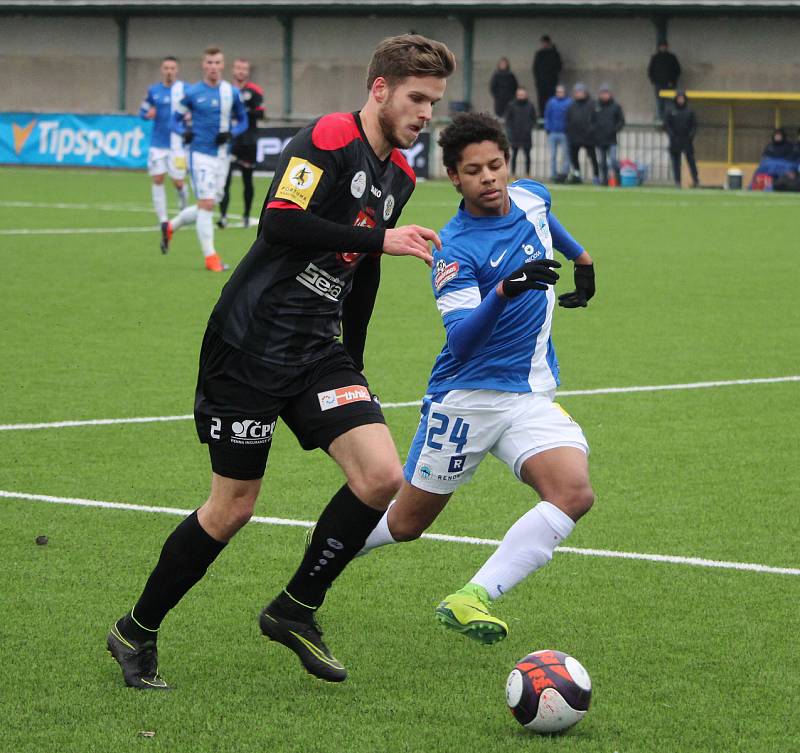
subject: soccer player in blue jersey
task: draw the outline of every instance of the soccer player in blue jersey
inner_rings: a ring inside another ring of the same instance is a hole
[[[171,131],[171,122],[173,113],[177,108],[184,95],[184,82],[178,79],[179,64],[175,57],[168,56],[163,59],[160,67],[161,81],[150,86],[144,99],[141,104],[139,114],[144,119],[154,121],[150,147],[148,153],[148,172],[152,179],[152,200],[161,228],[162,235],[161,248],[162,252],[166,252],[167,242],[167,202],[164,184],[165,175],[169,175],[178,193],[181,211],[185,208],[188,202],[188,188],[185,182],[186,170],[186,159],[182,138]]]
[[[218,273],[229,268],[220,258],[214,247],[213,211],[215,206],[222,198],[229,165],[230,142],[248,129],[248,116],[238,90],[222,78],[225,57],[219,47],[210,47],[205,50],[202,61],[203,80],[188,87],[173,117],[172,128],[189,147],[189,164],[197,205],[184,209],[167,227],[167,245],[174,231],[183,225],[196,222],[197,233],[207,269]]]
[[[593,260],[552,214],[550,192],[532,179],[508,184],[509,144],[500,123],[487,114],[460,114],[442,133],[439,140],[449,178],[464,199],[456,215],[441,232],[442,248],[434,253],[433,292],[446,329],[446,343],[436,361],[422,405],[422,417],[405,466],[403,485],[396,499],[368,539],[363,552],[384,544],[418,538],[439,514],[457,488],[469,481],[487,452],[504,462],[520,481],[536,490],[541,501],[512,525],[500,545],[467,585],[444,599],[435,611],[439,622],[482,643],[493,643],[507,636],[507,624],[490,614],[490,603],[550,560],[555,547],[572,531],[577,520],[589,510],[595,498],[589,481],[587,442],[579,425],[554,401],[559,369],[551,337],[558,263],[552,256],[556,249],[574,264],[575,291],[558,296],[561,307],[583,308],[595,293]]]

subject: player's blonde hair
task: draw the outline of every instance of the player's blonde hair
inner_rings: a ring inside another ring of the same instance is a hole
[[[203,56],[213,56],[219,54],[223,54],[222,48],[217,46],[208,46],[204,51]]]
[[[426,77],[447,78],[454,72],[456,63],[454,55],[444,43],[416,34],[405,34],[387,38],[381,41],[374,52],[368,68],[367,77],[367,89],[371,89],[375,80],[380,77],[386,79],[390,86],[395,86],[407,77]]]

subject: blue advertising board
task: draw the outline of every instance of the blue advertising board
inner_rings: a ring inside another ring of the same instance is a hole
[[[141,169],[146,167],[148,150],[153,123],[131,115],[82,115],[58,113],[19,113],[0,113],[0,162],[5,164],[97,167]]]

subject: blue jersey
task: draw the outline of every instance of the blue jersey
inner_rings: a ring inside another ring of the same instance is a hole
[[[432,273],[434,295],[447,331],[478,306],[487,294],[528,260],[553,258],[553,243],[548,222],[551,204],[550,194],[546,187],[532,180],[521,180],[509,185],[510,211],[505,216],[474,217],[462,208],[441,232],[442,250],[435,251]],[[545,291],[532,290],[508,301],[486,343],[466,361],[456,360],[446,344],[434,365],[428,387],[430,395],[457,389],[487,389],[514,392],[546,392],[558,386],[558,364],[550,335],[555,296],[552,285]],[[581,252],[577,246],[568,250],[569,258],[576,258]]]
[[[221,132],[230,132],[234,138],[248,129],[248,117],[238,89],[226,81],[221,81],[215,88],[201,81],[187,87],[172,122],[173,130],[180,135],[186,130],[184,118],[187,112],[191,114],[191,128],[195,136],[190,144],[191,151],[213,156],[226,157],[231,144],[217,145],[216,138]]]
[[[185,83],[177,79],[171,86],[167,86],[161,82],[156,83],[150,86],[144,99],[141,104],[139,113],[141,117],[145,117],[152,106],[156,111],[151,140],[151,147],[181,149],[182,142],[179,136],[171,131],[171,126],[173,114],[177,109],[184,95]]]

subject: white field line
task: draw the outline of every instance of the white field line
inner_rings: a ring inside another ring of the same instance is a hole
[[[121,212],[146,213],[152,214],[154,210],[152,206],[147,206],[138,204],[110,203],[89,204],[87,203],[65,203],[61,202],[55,203],[24,201],[0,201],[0,207],[17,208],[80,210],[106,211]]]
[[[800,374],[790,376],[702,382],[676,384],[599,388],[595,389],[558,391],[557,397],[585,396],[699,389],[732,386],[794,382],[800,382]],[[58,421],[53,422],[0,424],[0,431],[36,430],[41,429],[146,423],[180,421],[193,419],[193,414],[183,414],[179,415],[121,418],[114,418]],[[403,402],[385,402],[380,405],[385,409],[417,407],[421,404],[419,400]]]
[[[800,576],[800,568],[776,567],[753,563],[712,560],[702,558],[596,549],[586,549],[571,547],[557,547],[555,552],[597,557],[646,561],[659,563],[784,575]],[[0,498],[24,500],[83,507],[165,514],[186,517],[193,511],[187,509],[181,509],[159,506],[151,506],[77,498],[53,496],[0,490]],[[494,539],[426,533],[421,538],[442,542],[472,545],[498,546],[500,541]],[[314,523],[310,521],[272,517],[253,516],[250,521],[260,524],[300,527],[310,527]]]
[[[122,227],[72,228],[39,228],[35,229],[23,228],[0,229],[0,236],[21,236],[54,235],[93,234],[159,233],[161,228],[157,225],[151,226]],[[237,230],[246,229],[238,225],[229,224],[226,229]],[[228,215],[229,220],[237,220],[242,218],[236,215]],[[178,231],[186,229],[181,227]],[[249,229],[254,229],[252,225]]]

